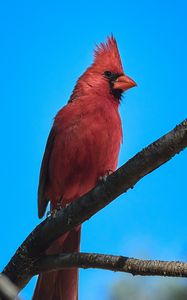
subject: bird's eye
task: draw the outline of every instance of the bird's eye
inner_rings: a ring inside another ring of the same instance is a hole
[[[105,71],[104,74],[107,78],[111,78],[113,75],[114,74],[110,71]]]

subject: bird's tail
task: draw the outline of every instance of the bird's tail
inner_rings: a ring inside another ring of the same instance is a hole
[[[43,273],[39,275],[37,283],[34,294],[32,300],[78,300],[78,270],[74,268],[69,269],[63,269],[59,271],[55,271]],[[53,243],[51,247],[47,250],[47,254],[79,252],[80,246],[80,237],[81,227],[78,227],[60,237],[58,240]]]

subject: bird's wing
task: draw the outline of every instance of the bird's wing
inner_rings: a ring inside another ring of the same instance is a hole
[[[48,183],[49,177],[49,164],[50,158],[52,151],[54,143],[55,137],[55,130],[54,126],[53,126],[48,137],[48,138],[44,154],[40,171],[39,185],[38,190],[38,214],[39,218],[42,218],[45,212],[47,205],[49,201],[46,196],[46,188]]]

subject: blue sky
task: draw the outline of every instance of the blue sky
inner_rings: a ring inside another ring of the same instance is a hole
[[[68,100],[76,80],[92,61],[93,51],[95,44],[105,40],[106,36],[112,32],[116,37],[125,70],[138,84],[137,88],[131,90],[127,93],[121,106],[121,113],[124,131],[124,143],[121,149],[119,164],[120,166],[138,151],[171,129],[186,117],[187,104],[186,95],[187,46],[186,39],[187,22],[186,13],[187,5],[185,0],[171,1],[123,1],[111,2],[97,0],[93,2],[81,1],[7,1],[1,4],[0,15],[1,45],[0,49],[1,69],[0,77],[1,87],[1,145],[0,149],[1,165],[1,213],[0,240],[0,265],[2,269],[18,246],[39,221],[37,217],[37,202],[36,198],[39,169],[47,137],[55,114]],[[147,176],[130,191],[121,197],[84,224],[81,247],[84,251],[119,254],[147,258],[170,259],[175,260],[186,259],[187,243],[186,212],[187,207],[186,174],[187,157],[185,151],[155,172]],[[107,300],[107,288],[122,275],[96,270],[81,271],[80,280],[80,300]],[[30,299],[35,283],[34,278],[21,294],[25,300]]]

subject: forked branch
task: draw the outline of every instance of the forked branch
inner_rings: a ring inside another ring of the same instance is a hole
[[[48,248],[51,243],[63,234],[71,229],[87,220],[97,212],[103,208],[115,199],[121,194],[126,192],[136,184],[142,178],[169,160],[187,146],[187,120],[185,120],[171,131],[144,149],[132,158],[115,172],[107,178],[106,182],[98,185],[88,193],[81,197],[65,208],[60,210],[53,214],[36,227],[30,235],[26,239],[18,249],[13,257],[5,268],[3,272],[11,281],[21,289],[25,286],[32,276],[34,268],[40,258],[44,255],[44,251]],[[153,271],[151,275],[155,275]]]

